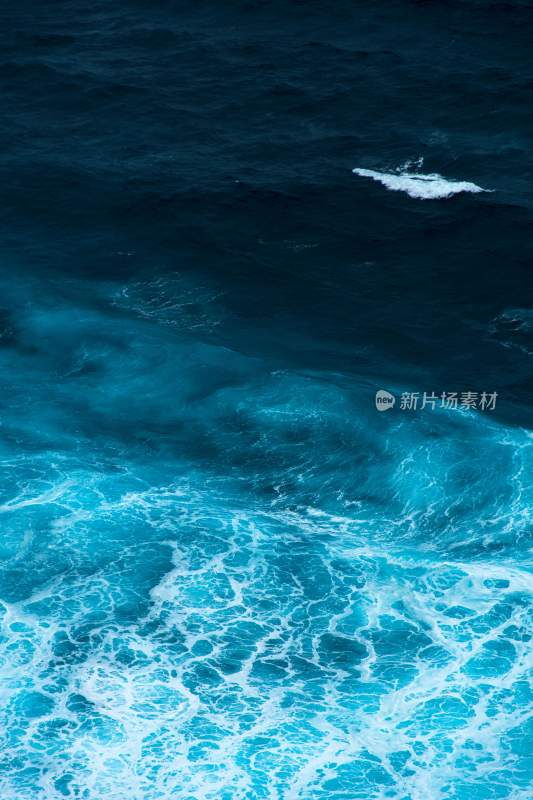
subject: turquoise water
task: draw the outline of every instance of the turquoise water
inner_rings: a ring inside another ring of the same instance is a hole
[[[305,0],[53,0],[16,0],[0,10],[0,800],[533,800],[532,356],[533,90],[531,0]],[[492,409],[401,409],[401,393],[497,392]],[[374,403],[379,389],[395,394],[397,405],[381,414]]]
[[[378,414],[368,383],[323,372],[288,369],[216,346],[217,299],[203,286],[193,291],[206,299],[194,314],[187,304],[191,286],[175,275],[169,284],[105,284],[89,304],[75,283],[63,299],[41,285],[20,310],[16,375],[10,349],[1,350],[1,373],[13,375],[3,418],[1,684],[3,717],[1,777],[2,798],[225,798],[393,798],[401,800],[531,797],[531,573],[523,559],[530,537],[531,435],[524,429],[506,427],[487,413],[448,411]],[[184,300],[169,322],[168,290]]]

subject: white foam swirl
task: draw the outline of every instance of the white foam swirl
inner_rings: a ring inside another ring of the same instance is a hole
[[[450,180],[436,173],[422,174],[404,171],[397,173],[385,173],[367,169],[355,168],[352,172],[360,176],[371,178],[379,182],[388,189],[394,191],[403,191],[413,198],[418,199],[445,199],[459,193],[477,193],[489,191],[471,182]]]

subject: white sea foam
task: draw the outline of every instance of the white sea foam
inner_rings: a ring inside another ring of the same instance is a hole
[[[365,169],[355,168],[352,172],[360,176],[371,178],[381,183],[389,190],[406,192],[410,197],[418,199],[444,199],[459,193],[477,193],[489,191],[471,182],[450,180],[436,173],[424,174],[406,171],[407,166],[397,173],[388,173]]]

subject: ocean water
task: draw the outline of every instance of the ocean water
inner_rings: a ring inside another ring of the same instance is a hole
[[[533,797],[532,438],[533,10],[530,0],[399,0],[145,1],[22,0],[0,8],[2,114],[0,118],[0,377],[0,799],[9,800],[529,800]],[[423,393],[498,393],[493,408],[422,406]],[[382,414],[374,402],[380,388],[395,395],[395,406]],[[400,398],[418,394],[416,410]]]

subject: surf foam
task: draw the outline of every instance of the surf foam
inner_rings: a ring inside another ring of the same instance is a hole
[[[450,180],[436,173],[425,174],[403,171],[396,173],[387,173],[366,169],[354,168],[353,173],[363,177],[367,177],[377,181],[391,191],[403,191],[413,198],[418,199],[445,199],[459,193],[477,193],[489,191],[471,182]]]

